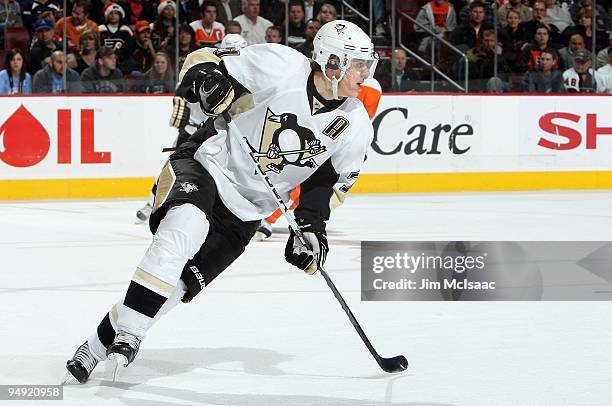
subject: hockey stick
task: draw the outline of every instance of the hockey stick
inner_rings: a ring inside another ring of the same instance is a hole
[[[324,278],[327,284],[331,290],[365,345],[380,367],[386,372],[392,373],[399,372],[406,370],[408,366],[408,361],[403,355],[387,358],[381,357],[373,346],[337,288],[325,270],[322,266],[318,266],[318,270]],[[228,113],[224,111],[223,116],[228,126],[229,131],[235,134],[243,151],[250,157],[255,167],[255,172],[264,183],[271,194],[275,197],[277,205],[287,220],[291,229],[299,240],[304,246],[310,247],[299,227],[293,214],[287,209],[286,205],[270,180],[265,174],[247,143],[245,138],[232,120]]]

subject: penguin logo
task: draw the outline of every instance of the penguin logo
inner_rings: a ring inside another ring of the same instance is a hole
[[[337,30],[337,34],[343,34],[347,27],[345,24],[339,23],[337,24],[336,24],[334,28]]]
[[[249,145],[254,155],[258,160],[265,173],[271,171],[280,174],[285,167],[289,165],[300,167],[316,168],[317,164],[313,158],[327,150],[315,136],[311,130],[298,124],[296,115],[292,113],[285,113],[277,115],[268,108],[266,114],[266,119],[264,123],[260,145],[258,150]]]

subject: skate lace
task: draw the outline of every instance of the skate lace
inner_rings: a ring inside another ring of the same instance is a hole
[[[120,342],[125,343],[127,344],[136,351],[138,351],[140,343],[141,340],[137,337],[131,334],[122,331],[118,331],[115,340],[113,341],[117,343]]]
[[[78,348],[73,358],[75,360],[81,363],[85,367],[88,372],[91,372],[96,365],[97,365],[98,361],[93,355],[90,350],[88,342],[86,342]]]

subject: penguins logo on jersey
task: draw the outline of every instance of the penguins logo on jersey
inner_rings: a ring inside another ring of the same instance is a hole
[[[347,28],[345,24],[343,24],[339,23],[335,25],[335,29],[336,29],[338,34],[339,34],[343,33],[346,29]]]
[[[249,145],[254,155],[258,160],[265,173],[271,171],[279,174],[288,165],[312,168],[318,166],[312,158],[326,151],[326,147],[322,145],[311,130],[298,124],[296,115],[292,113],[284,113],[277,115],[268,108],[266,114],[266,119],[264,123],[260,145],[258,150]]]

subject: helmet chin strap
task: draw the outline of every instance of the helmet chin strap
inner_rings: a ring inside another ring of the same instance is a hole
[[[329,78],[325,72],[326,71],[322,71],[323,75],[327,81],[331,82],[332,91],[332,95],[335,100],[340,100],[340,98],[338,95],[338,89],[339,81],[342,80],[335,77],[336,76]]]
[[[331,80],[332,90],[332,94],[334,98],[334,99],[338,100],[340,99],[338,95],[338,87],[339,81],[336,77],[332,77]]]

